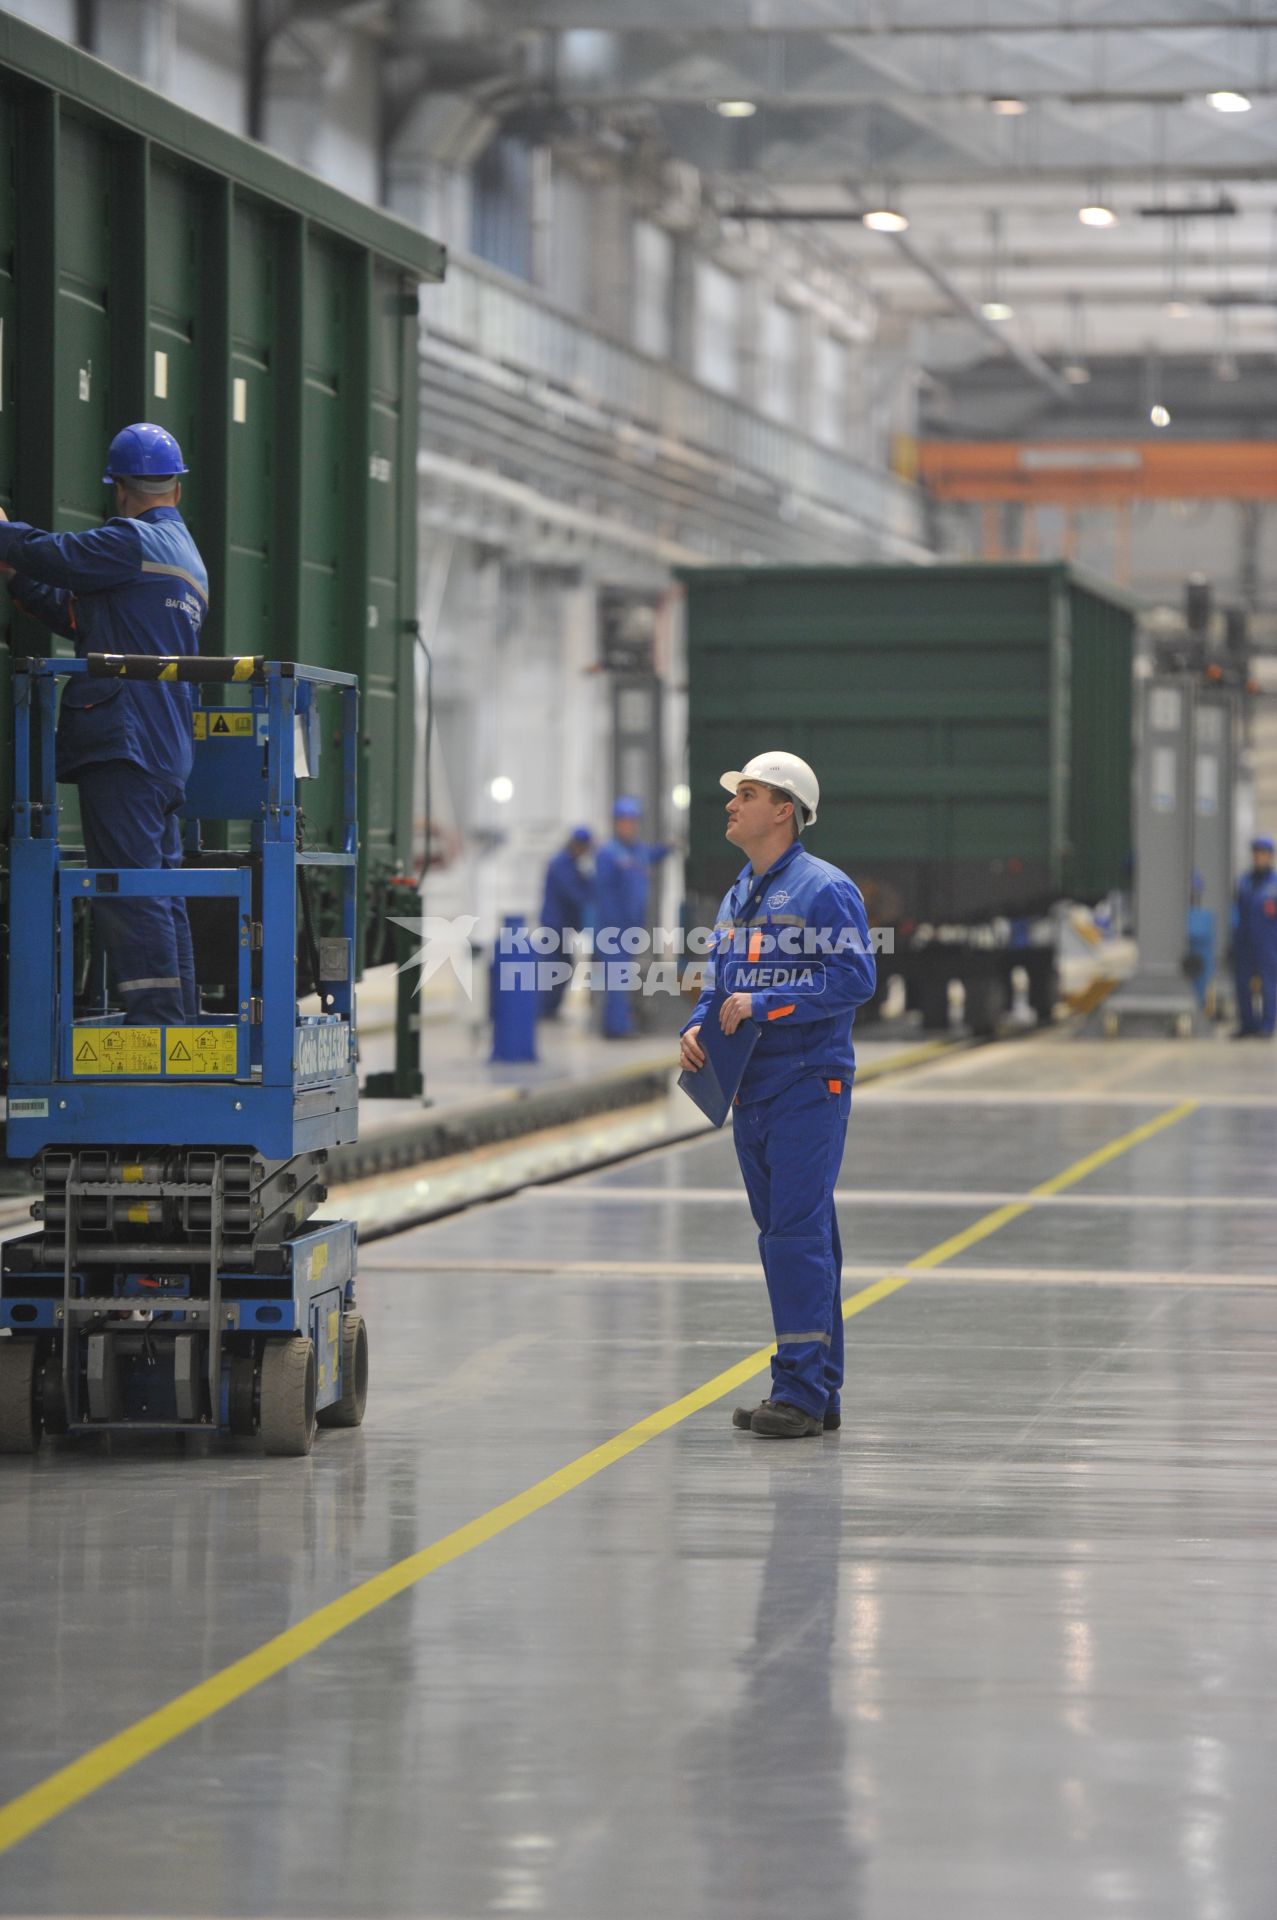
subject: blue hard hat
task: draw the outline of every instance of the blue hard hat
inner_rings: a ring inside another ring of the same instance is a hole
[[[632,796],[620,796],[614,803],[613,812],[614,818],[625,818],[636,819],[641,817],[643,810],[642,803],[636,798]]]
[[[1250,843],[1252,851],[1265,851],[1271,854],[1276,851],[1273,837],[1268,835],[1258,835],[1253,838]]]
[[[153,423],[142,422],[127,426],[116,434],[107,451],[103,482],[108,485],[116,478],[142,477],[157,478],[188,473],[177,439],[165,429]]]
[[[570,837],[572,841],[590,840],[594,837],[591,827],[587,825],[577,825],[572,830]]]

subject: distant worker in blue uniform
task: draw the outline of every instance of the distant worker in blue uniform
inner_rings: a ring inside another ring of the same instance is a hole
[[[719,908],[707,984],[681,1037],[681,1065],[696,1073],[706,1060],[697,1035],[708,1018],[729,1034],[749,1019],[761,1028],[733,1109],[733,1138],[758,1236],[776,1338],[771,1396],[754,1409],[736,1408],[732,1424],[771,1439],[813,1436],[839,1427],[844,1361],[840,1240],[833,1197],[844,1150],[855,1065],[852,1031],[855,1010],[875,994],[876,969],[862,895],[845,873],[808,853],[798,833],[816,822],[820,787],[811,766],[794,754],[770,750],[720,778],[729,792],[726,837],[748,860]]]
[[[554,931],[559,937],[559,949],[551,958],[566,963],[572,961],[575,939],[591,922],[594,878],[591,861],[593,834],[587,825],[577,825],[567,842],[552,858],[547,866],[541,912],[541,925]],[[566,977],[557,981],[541,995],[540,1015],[544,1018],[557,1018],[570,979]]]
[[[140,422],[117,433],[108,450],[103,481],[113,488],[114,514],[100,527],[73,533],[50,533],[17,521],[0,525],[0,566],[10,574],[10,593],[27,614],[74,642],[76,653],[195,655],[208,605],[207,571],[179,510],[182,474],[188,471],[176,438],[158,425]],[[87,863],[97,869],[177,868],[183,861],[178,816],[192,762],[192,698],[189,684],[76,676],[65,685],[57,732],[57,777],[78,784]],[[128,1024],[180,1024],[199,1015],[186,901],[173,897],[94,906]]]
[[[670,853],[671,845],[645,843],[640,839],[641,803],[630,795],[617,798],[613,811],[613,837],[598,850],[595,871],[596,956],[601,966],[614,968],[638,956],[628,953],[623,937],[632,929],[649,930],[650,869]],[[617,988],[604,991],[602,1033],[608,1039],[626,1038],[636,1033],[634,994]]]
[[[1252,868],[1238,883],[1233,916],[1233,953],[1238,1016],[1235,1038],[1272,1037],[1277,1026],[1277,876],[1274,872],[1274,840],[1262,834],[1251,841]],[[1257,1009],[1255,985],[1259,988]]]

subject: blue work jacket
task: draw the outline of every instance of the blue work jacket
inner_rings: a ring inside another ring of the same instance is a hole
[[[602,845],[597,856],[595,870],[595,919],[598,927],[624,929],[648,924],[649,868],[666,857],[669,847],[636,841],[627,843],[615,838]]]
[[[73,642],[78,656],[91,652],[163,655],[195,655],[208,605],[208,581],[205,566],[177,507],[159,505],[134,518],[116,518],[82,533],[51,534],[19,522],[0,523],[0,562],[14,567],[10,592],[25,612]],[[77,677],[65,684],[58,727],[57,774],[71,780],[84,765],[118,759],[131,761],[158,778],[184,784],[192,763],[192,692],[188,684]]]
[[[1277,975],[1277,873],[1257,874],[1253,871],[1240,878],[1234,909],[1234,953],[1237,963],[1250,966],[1256,972]]]
[[[545,927],[582,929],[589,924],[592,878],[589,868],[574,858],[567,848],[563,848],[548,862],[540,923]]]
[[[808,1073],[849,1082],[856,1068],[852,1034],[855,1009],[874,995],[877,973],[862,896],[852,881],[836,867],[812,856],[797,839],[762,877],[747,864],[720,905],[715,924],[715,944],[702,994],[684,1030],[718,1016],[718,1001],[734,992],[749,992],[760,1035],[739,1092],[742,1103],[768,1098]]]

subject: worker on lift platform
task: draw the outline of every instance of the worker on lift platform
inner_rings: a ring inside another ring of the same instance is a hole
[[[76,653],[195,655],[208,605],[207,571],[179,509],[182,475],[188,471],[176,438],[158,425],[140,422],[117,433],[108,450],[103,483],[113,487],[115,515],[98,528],[78,533],[50,533],[0,515],[0,570],[10,575],[10,591],[22,610],[75,643]],[[192,763],[192,693],[188,684],[81,676],[69,680],[63,697],[57,737],[57,778],[78,783],[87,861],[95,869],[175,869],[183,861],[178,817]],[[199,1017],[186,901],[176,896],[97,905],[100,930],[113,966],[128,1024],[177,1024]]]
[[[1262,834],[1251,841],[1252,868],[1238,883],[1234,912],[1233,952],[1238,1013],[1236,1038],[1259,1037],[1271,1038],[1277,1025],[1277,876],[1274,872],[1274,840]],[[1260,1004],[1257,1013],[1254,988],[1258,979]]]

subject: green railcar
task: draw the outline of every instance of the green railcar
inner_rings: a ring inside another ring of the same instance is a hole
[[[63,532],[99,523],[106,505],[101,461],[112,432],[130,420],[153,419],[178,435],[190,469],[182,506],[209,569],[212,599],[201,642],[207,653],[261,655],[358,673],[362,695],[359,801],[365,926],[380,926],[383,885],[410,857],[415,724],[416,508],[418,286],[443,277],[444,251],[433,241],[15,19],[0,16],[0,501],[11,515]],[[332,752],[303,792],[308,837],[326,844],[341,817],[338,756]],[[47,632],[12,610],[0,591],[0,638],[17,653],[53,651]],[[3,721],[0,796],[10,803],[8,661],[0,674]]]
[[[1034,913],[1061,895],[1093,901],[1125,879],[1130,842],[1131,684],[1134,612],[1130,605],[1060,565],[941,565],[930,567],[884,566],[686,570],[691,805],[689,887],[699,896],[717,898],[734,871],[735,855],[723,839],[719,771],[766,747],[783,747],[807,758],[818,771],[823,798],[811,848],[850,871],[894,922],[965,923]]]

